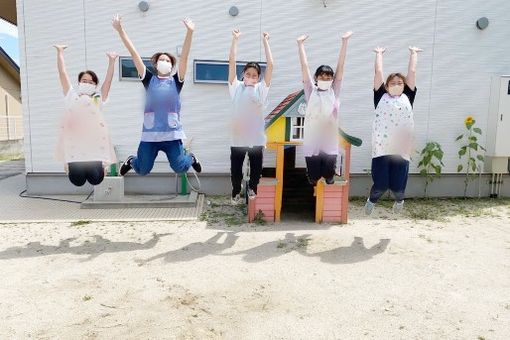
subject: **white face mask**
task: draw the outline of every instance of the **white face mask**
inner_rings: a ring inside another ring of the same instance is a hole
[[[403,93],[404,87],[403,85],[393,85],[388,87],[388,93],[392,96],[399,96]]]
[[[81,94],[89,95],[90,96],[96,92],[96,90],[97,86],[93,84],[88,83],[80,82],[78,86],[78,92]]]
[[[172,69],[172,62],[162,61],[161,60],[157,62],[157,69],[160,74],[165,75],[170,73]]]
[[[330,81],[318,80],[317,83],[318,88],[323,91],[328,90],[331,88],[333,82],[331,79]]]
[[[257,79],[245,78],[243,78],[243,83],[244,81],[245,86],[255,86],[257,83],[258,82]]]

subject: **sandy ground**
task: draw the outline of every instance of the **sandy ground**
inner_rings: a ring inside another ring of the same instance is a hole
[[[485,204],[472,210],[469,204],[452,211],[451,205],[440,203],[421,211],[411,204],[406,215],[395,217],[383,206],[373,218],[364,218],[360,202],[354,202],[349,225],[318,225],[301,221],[264,225],[238,224],[239,211],[231,211],[220,198],[211,204],[205,221],[191,222],[104,223],[8,224],[0,225],[0,339],[389,339],[510,339],[510,204]],[[426,213],[434,215],[429,219],[414,219]]]

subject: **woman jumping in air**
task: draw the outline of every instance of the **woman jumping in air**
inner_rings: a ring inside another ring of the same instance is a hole
[[[397,72],[390,74],[385,83],[383,79],[383,56],[385,48],[378,47],[373,50],[376,54],[374,84],[374,99],[375,113],[372,130],[372,159],[371,172],[373,184],[365,206],[365,211],[367,215],[371,214],[378,200],[389,189],[393,193],[395,201],[393,207],[395,213],[402,212],[409,169],[410,156],[414,147],[414,129],[413,106],[416,93],[416,69],[418,53],[423,51],[416,47],[409,47],[410,55],[407,77]]]
[[[138,175],[148,175],[152,169],[159,151],[163,151],[167,157],[171,168],[177,173],[186,173],[191,166],[197,173],[201,172],[201,166],[197,159],[192,153],[188,153],[184,150],[182,140],[186,138],[181,122],[181,102],[180,93],[184,83],[188,58],[191,46],[192,36],[195,26],[191,19],[185,19],[183,23],[187,30],[177,71],[174,72],[177,62],[176,57],[167,52],[157,52],[151,58],[152,64],[157,71],[156,75],[147,69],[138,53],[123,27],[120,16],[116,15],[111,23],[131,55],[139,76],[146,91],[146,100],[141,140],[139,144],[137,155],[129,156],[121,166],[120,174],[124,175],[132,168]]]
[[[324,178],[327,184],[333,184],[339,150],[338,117],[340,101],[339,97],[348,42],[353,32],[347,32],[342,37],[342,44],[335,73],[329,65],[321,65],[316,70],[313,79],[310,73],[304,44],[308,36],[304,35],[297,38],[305,98],[307,104],[304,123],[304,152],[306,163],[308,180],[314,186],[320,178]]]
[[[266,103],[273,70],[273,59],[269,44],[269,34],[264,31],[262,38],[267,62],[263,80],[260,80],[261,74],[261,66],[255,62],[249,62],[244,67],[241,81],[237,80],[236,67],[237,44],[241,33],[237,29],[232,32],[232,41],[229,59],[229,89],[233,104],[231,149],[230,147],[232,193],[231,201],[234,206],[240,203],[241,184],[243,177],[242,168],[244,160],[247,153],[250,163],[250,177],[248,191],[248,197],[255,197],[263,166],[263,151],[266,145],[265,124],[263,112]]]
[[[77,186],[81,186],[88,182],[93,185],[99,185],[103,180],[106,166],[117,161],[110,139],[109,132],[102,114],[103,105],[107,100],[114,72],[115,62],[118,56],[116,53],[107,53],[109,62],[106,76],[102,86],[98,88],[99,81],[95,72],[88,70],[80,72],[78,76],[78,87],[73,87],[66,71],[64,56],[65,45],[55,45],[57,52],[57,65],[60,81],[65,98],[65,112],[62,120],[59,139],[56,152],[56,159],[64,163],[70,182]]]

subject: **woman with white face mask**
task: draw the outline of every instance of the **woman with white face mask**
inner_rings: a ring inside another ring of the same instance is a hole
[[[110,139],[109,132],[102,114],[103,105],[107,100],[114,72],[115,62],[118,56],[115,52],[107,53],[109,61],[106,76],[102,86],[98,88],[98,77],[94,72],[89,70],[81,72],[78,77],[78,85],[75,89],[71,84],[65,66],[64,55],[65,45],[55,45],[57,52],[57,64],[60,80],[65,98],[65,113],[61,125],[60,134],[56,152],[56,159],[65,163],[65,168],[71,182],[77,186],[81,186],[88,182],[93,185],[97,185],[103,181],[106,166],[117,161]]]
[[[313,81],[309,69],[304,43],[308,36],[304,35],[297,38],[305,98],[307,105],[304,123],[304,141],[303,145],[308,177],[310,183],[315,186],[319,178],[324,178],[327,184],[333,184],[336,167],[337,157],[339,152],[338,117],[340,102],[339,98],[348,42],[353,32],[349,31],[342,36],[342,43],[335,73],[329,65],[322,65],[316,70]]]
[[[229,57],[229,90],[233,105],[231,125],[231,146],[230,150],[232,191],[231,196],[231,205],[238,205],[241,201],[240,197],[242,178],[243,178],[242,167],[247,153],[250,163],[250,177],[248,187],[248,196],[252,198],[256,196],[257,188],[263,169],[263,151],[266,145],[265,122],[263,113],[271,81],[273,68],[273,60],[269,42],[269,35],[266,31],[262,35],[266,59],[266,67],[263,80],[259,81],[261,74],[261,66],[255,62],[249,62],[244,67],[241,81],[237,79],[236,68],[237,42],[241,34],[237,28],[232,33],[232,42]]]
[[[413,106],[416,93],[416,74],[417,56],[422,50],[416,47],[409,47],[410,57],[407,76],[397,73],[390,74],[384,84],[383,77],[383,55],[385,48],[378,47],[373,50],[376,54],[374,84],[374,98],[375,114],[372,131],[372,163],[371,170],[373,185],[365,206],[365,211],[368,216],[372,213],[376,203],[388,189],[393,193],[395,201],[393,207],[395,213],[402,212],[408,176],[410,156],[414,148],[414,129]]]
[[[160,151],[164,152],[168,158],[170,167],[177,173],[186,173],[191,166],[197,172],[201,172],[201,165],[193,154],[187,153],[184,149],[182,141],[186,136],[183,130],[180,117],[181,102],[180,93],[184,83],[188,58],[191,46],[192,36],[195,26],[190,19],[183,20],[187,33],[183,44],[179,66],[176,73],[172,74],[178,61],[172,54],[164,52],[155,53],[150,60],[158,74],[154,74],[146,68],[139,54],[123,28],[120,16],[116,15],[113,19],[112,26],[118,33],[123,43],[130,53],[139,76],[146,91],[146,100],[141,141],[136,155],[129,156],[124,162],[119,172],[122,176],[132,169],[139,175],[146,175],[150,173],[154,165],[155,159]]]

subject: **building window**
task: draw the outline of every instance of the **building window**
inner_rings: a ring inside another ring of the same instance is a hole
[[[121,81],[127,80],[128,81],[139,81],[138,73],[131,57],[120,57],[119,60],[120,66],[120,70],[119,75]],[[144,63],[148,70],[152,72],[152,73],[156,73],[151,61],[147,56],[146,58],[142,58],[143,63]]]
[[[304,117],[292,117],[291,122],[291,140],[296,141],[298,141],[303,140],[304,136]]]
[[[194,60],[194,83],[221,83],[225,84],[228,83],[228,70],[229,68],[228,61],[202,60]],[[236,71],[239,81],[242,76],[242,72],[244,67],[247,62],[238,61],[236,67]],[[260,62],[261,70],[262,74],[260,79],[261,79],[266,67],[266,63]]]

